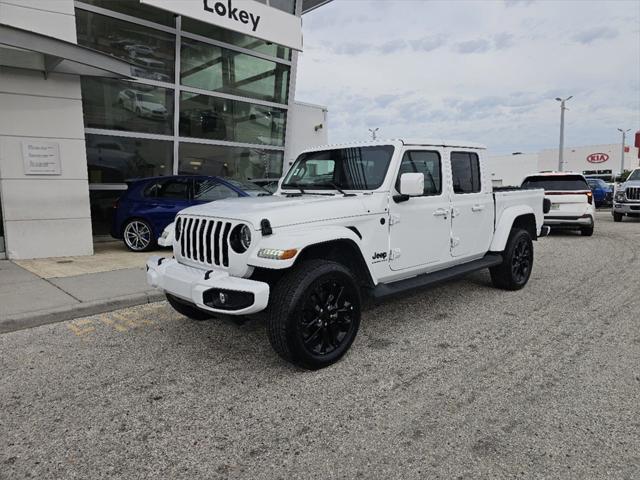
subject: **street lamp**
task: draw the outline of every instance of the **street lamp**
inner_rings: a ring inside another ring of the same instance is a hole
[[[563,160],[564,138],[564,113],[567,109],[565,106],[565,102],[571,99],[573,97],[571,96],[564,99],[556,96],[555,100],[561,102],[561,111],[560,130],[559,153],[559,171],[563,171]]]
[[[368,129],[371,135],[373,141],[374,140],[375,142],[376,138],[376,134],[379,129],[380,128],[370,129],[372,128]]]
[[[622,133],[621,157],[621,161],[620,176],[624,170],[624,165],[625,147],[625,143],[626,133],[627,133],[631,130],[629,129],[624,130],[619,128],[617,130]]]

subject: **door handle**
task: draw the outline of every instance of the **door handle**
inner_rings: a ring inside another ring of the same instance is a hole
[[[485,206],[483,205],[478,204],[471,207],[473,212],[477,212],[481,211],[485,209]]]
[[[444,216],[445,218],[447,217],[449,212],[447,209],[439,208],[440,209],[436,209],[433,213],[434,216]]]

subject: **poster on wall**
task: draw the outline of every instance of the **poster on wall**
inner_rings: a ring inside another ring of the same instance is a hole
[[[180,15],[192,18],[224,28],[232,30],[297,50],[302,51],[302,22],[301,18],[253,0],[139,0],[144,4],[159,8]]]
[[[59,144],[54,142],[30,142],[22,142],[23,163],[25,175],[61,175],[61,165]]]

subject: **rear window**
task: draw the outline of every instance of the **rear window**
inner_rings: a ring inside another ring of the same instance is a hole
[[[536,189],[540,188],[551,191],[575,191],[590,190],[590,189],[584,177],[577,175],[568,175],[564,176],[534,176],[526,178],[522,184],[522,188],[529,189]]]

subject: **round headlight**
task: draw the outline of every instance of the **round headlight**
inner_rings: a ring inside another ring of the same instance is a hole
[[[246,225],[243,225],[240,231],[240,241],[242,246],[245,251],[249,249],[251,242],[252,237],[251,236],[251,232],[250,228]]]
[[[245,252],[249,249],[251,242],[252,237],[251,234],[251,230],[249,226],[245,224],[240,224],[235,226],[231,232],[229,240],[230,245],[234,252],[241,254]]]

